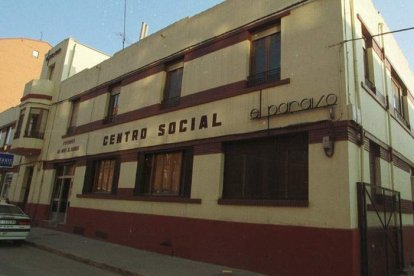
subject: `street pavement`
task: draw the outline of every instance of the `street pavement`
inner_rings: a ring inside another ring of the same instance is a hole
[[[87,238],[79,235],[70,234],[45,228],[33,227],[29,236],[26,241],[27,244],[70,259],[102,269],[123,275],[141,275],[145,276],[170,275],[174,276],[197,275],[239,275],[248,276],[262,274],[217,265],[189,260],[155,253],[101,241]]]

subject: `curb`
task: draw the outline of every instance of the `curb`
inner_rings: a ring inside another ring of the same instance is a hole
[[[38,244],[35,243],[31,241],[25,240],[24,242],[28,245],[42,250],[47,251],[60,256],[80,262],[85,264],[99,268],[105,270],[127,276],[143,276],[145,275],[141,274],[124,269],[103,263],[98,262],[82,257],[69,253],[65,252],[46,246]]]

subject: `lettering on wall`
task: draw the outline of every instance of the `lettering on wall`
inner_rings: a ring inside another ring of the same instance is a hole
[[[57,150],[58,155],[59,154],[61,153],[74,152],[79,150],[79,146],[78,145],[74,145],[76,141],[74,138],[73,139],[67,140],[63,142],[63,147]]]
[[[151,132],[155,132],[153,136],[157,136],[160,137],[168,135],[173,135],[177,134],[184,133],[218,127],[222,125],[222,123],[219,119],[217,113],[214,113],[210,115],[202,115],[198,117],[186,118],[171,122],[167,123],[163,123],[159,124],[156,128],[150,128],[145,127],[140,129],[129,130],[121,132],[105,135],[103,139],[102,145],[105,146],[117,144],[126,143],[133,141],[143,140],[147,139],[148,134],[151,130]]]
[[[257,109],[258,108],[253,108],[250,112],[250,117],[252,120],[261,118],[265,117],[269,117],[287,114],[301,112],[316,109],[329,107],[337,105],[338,97],[334,94],[329,94],[327,95],[323,95],[318,98],[306,98],[299,100],[295,100],[273,105],[269,105],[267,108],[267,114],[263,115],[261,108]]]

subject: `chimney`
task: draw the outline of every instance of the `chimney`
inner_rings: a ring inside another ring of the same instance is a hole
[[[148,35],[148,24],[144,22],[142,22],[141,27],[141,29],[139,39],[140,40],[144,38]]]

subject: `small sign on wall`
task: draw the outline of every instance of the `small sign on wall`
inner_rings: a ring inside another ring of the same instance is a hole
[[[13,166],[13,160],[14,156],[13,154],[1,153],[0,154],[0,167],[3,168],[12,168]]]

